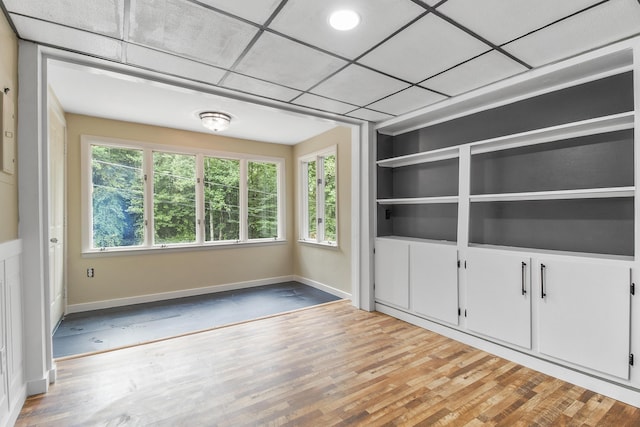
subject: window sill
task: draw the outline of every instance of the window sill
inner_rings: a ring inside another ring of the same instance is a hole
[[[287,239],[257,239],[246,242],[210,242],[200,245],[191,245],[187,244],[181,245],[171,245],[164,247],[148,247],[126,248],[111,248],[104,250],[88,250],[82,252],[82,258],[117,256],[146,255],[165,253],[208,250],[231,249],[244,247],[268,246],[286,244]]]
[[[311,240],[298,239],[298,243],[314,247],[319,247],[329,249],[338,250],[339,246],[337,242],[331,242],[333,243],[325,242],[319,242]]]

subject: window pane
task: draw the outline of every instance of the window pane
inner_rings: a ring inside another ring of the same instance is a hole
[[[306,237],[310,239],[317,239],[317,216],[316,212],[317,196],[317,180],[316,161],[311,161],[307,163],[307,211],[308,215],[307,218],[308,234]]]
[[[205,224],[205,241],[239,240],[239,189],[240,161],[214,158],[204,158]]]
[[[195,241],[196,227],[195,174],[195,156],[177,154],[153,152],[154,170],[154,244],[188,243]]]
[[[274,238],[278,237],[278,192],[277,165],[273,163],[253,162],[248,162],[248,235],[249,239],[265,238]]]
[[[325,226],[324,234],[325,240],[331,242],[337,242],[337,203],[336,180],[336,155],[331,155],[324,157],[324,184],[325,189],[324,196],[324,228]]]
[[[92,191],[92,211],[93,231],[92,248],[131,246],[141,245],[144,240],[144,218],[143,191],[144,185],[142,169],[142,151],[138,150],[100,146],[93,145],[91,149]]]

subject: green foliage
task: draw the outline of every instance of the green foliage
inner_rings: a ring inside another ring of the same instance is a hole
[[[278,218],[277,199],[277,190],[278,184],[276,164],[263,162],[248,162],[248,233],[249,239],[266,238],[274,238],[278,236],[277,222]]]
[[[337,242],[337,191],[336,187],[337,183],[336,174],[336,156],[334,155],[324,157],[325,194],[324,195],[325,201],[324,228],[325,226],[324,236],[326,241]]]
[[[144,241],[144,195],[143,150],[102,146],[92,146],[92,163],[93,247],[117,247],[141,245]],[[153,202],[154,244],[189,243],[196,241],[196,156],[153,151]],[[240,160],[205,157],[204,162],[204,225],[206,241],[240,240]],[[272,238],[278,236],[278,178],[277,165],[273,163],[248,161],[248,235],[250,239],[261,238]]]
[[[234,160],[206,157],[204,161],[205,223],[205,241],[239,240],[239,202],[240,192],[239,188],[240,182],[240,164],[239,160]]]
[[[196,237],[196,212],[195,187],[196,183],[195,168],[195,156],[158,152],[153,152],[154,170],[154,243],[159,244],[182,243],[194,242]]]
[[[308,229],[308,237],[312,239],[317,239],[317,215],[316,211],[317,207],[317,161],[309,161],[307,164],[307,207],[308,219],[307,223]]]
[[[98,248],[104,247],[131,246],[142,244],[144,235],[143,200],[142,152],[137,150],[98,146],[92,146],[92,181],[93,187],[92,196],[93,218],[93,247]]]

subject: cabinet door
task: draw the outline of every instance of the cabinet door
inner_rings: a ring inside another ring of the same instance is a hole
[[[409,276],[411,309],[419,314],[456,325],[458,324],[458,285],[457,248],[453,246],[421,243],[410,243],[410,278]]]
[[[397,240],[377,239],[375,249],[375,299],[381,302],[391,304],[405,309],[409,309],[409,243]]]
[[[525,348],[531,348],[531,321],[530,258],[524,257],[517,254],[506,254],[470,249],[467,263],[467,284],[466,288],[467,304],[467,325],[470,330]]]
[[[626,379],[629,379],[630,325],[630,269],[626,267],[589,263],[541,260],[538,273],[541,287],[539,296],[539,340],[540,352],[563,360]]]

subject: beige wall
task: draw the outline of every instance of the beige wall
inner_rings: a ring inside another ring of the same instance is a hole
[[[17,39],[3,14],[0,13],[0,90],[6,88],[10,88],[9,96],[14,100],[14,109],[17,118],[18,67],[18,52]],[[18,211],[17,164],[14,174],[10,175],[5,173],[0,170],[0,243],[18,238]],[[17,129],[17,119],[12,128]],[[17,145],[14,150],[17,151]]]
[[[286,145],[262,143],[219,136],[103,119],[67,113],[68,143],[68,160],[67,191],[68,227],[67,247],[68,253],[68,304],[78,304],[204,287],[293,275],[293,255],[295,235],[293,229],[294,206],[292,202],[294,186],[292,160],[293,147]],[[229,248],[175,250],[167,253],[113,255],[83,257],[81,253],[81,231],[80,138],[84,134],[170,145],[181,145],[209,150],[216,150],[284,158],[286,179],[286,243],[263,246],[249,246]],[[86,278],[86,270],[89,266],[95,268],[95,278]]]
[[[297,158],[337,144],[338,178],[338,248],[325,247],[297,242],[299,237],[298,226],[299,218],[296,214],[294,236],[295,242],[294,274],[310,279],[351,294],[351,147],[351,129],[343,127],[339,127],[296,145],[293,151],[295,165],[294,169],[295,177],[298,178],[299,170]],[[299,189],[296,182],[295,191],[295,201],[296,207],[300,197]]]

